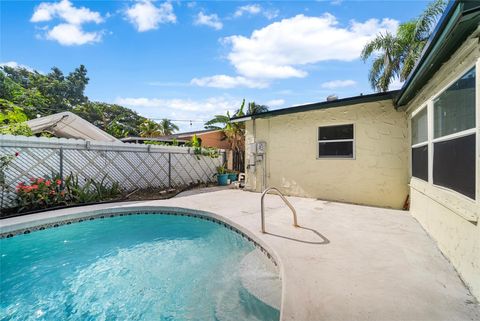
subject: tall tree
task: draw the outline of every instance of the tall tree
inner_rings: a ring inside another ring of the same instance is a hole
[[[397,78],[403,81],[408,77],[420,55],[430,36],[440,15],[444,11],[446,4],[445,0],[436,0],[431,2],[420,16],[410,21],[400,24],[398,29],[395,35],[388,32],[379,34],[373,40],[366,44],[361,53],[361,58],[365,61],[374,56],[368,78],[373,89],[377,91],[387,91],[391,83]]]
[[[79,104],[87,102],[88,98],[84,95],[84,91],[89,79],[86,75],[88,71],[82,64],[66,77],[60,69],[53,67],[50,73],[45,75],[40,73],[22,68],[14,68],[6,66],[0,67],[0,79],[1,83],[0,98],[8,100],[24,108],[26,114],[32,119],[38,115],[44,116],[64,111],[68,111]]]
[[[245,104],[245,100],[244,99],[239,109],[235,112],[233,116],[227,111],[226,115],[215,115],[213,119],[210,120],[205,123],[205,128],[210,129],[217,129],[222,131],[232,150],[237,151],[243,151],[245,143],[244,140],[244,134],[245,130],[244,123],[232,122],[230,119],[233,117],[245,116],[244,108]]]
[[[131,109],[118,105],[99,102],[89,102],[78,106],[73,109],[73,112],[101,129],[118,138],[122,138],[131,135],[136,136],[140,135],[140,125],[148,119],[139,115]]]
[[[84,92],[89,80],[85,66],[81,65],[66,76],[59,68],[53,67],[49,73],[45,74],[19,67],[14,68],[6,66],[0,66],[0,105],[3,113],[8,103],[21,108],[24,114],[30,119],[65,111],[71,111],[114,136],[120,138],[130,135],[138,136],[140,132],[139,126],[147,120],[130,109],[117,105],[90,101]]]
[[[401,62],[401,54],[402,48],[400,48],[398,40],[395,36],[388,32],[377,35],[375,39],[374,39],[365,46],[362,52],[361,56],[364,61],[368,59],[374,52],[380,52],[374,59],[369,72],[368,78],[373,89],[380,91],[387,91],[394,78],[398,76]]]
[[[145,122],[140,125],[140,136],[143,137],[147,137],[149,138],[162,136],[162,130],[161,126],[157,123],[151,120],[146,120]]]
[[[246,112],[247,115],[251,115],[260,113],[269,111],[269,107],[265,105],[261,105],[254,103],[256,102],[251,102],[248,104],[248,108]]]
[[[165,118],[161,120],[159,124],[161,129],[162,135],[165,136],[172,135],[174,132],[179,130],[179,127],[173,123],[172,122],[171,120]]]

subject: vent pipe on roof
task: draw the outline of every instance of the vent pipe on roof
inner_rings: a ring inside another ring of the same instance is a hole
[[[326,100],[328,101],[328,102],[337,100],[338,98],[338,96],[334,94],[327,96]]]

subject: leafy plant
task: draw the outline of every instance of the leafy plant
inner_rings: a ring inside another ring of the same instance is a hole
[[[197,159],[201,159],[198,156],[206,156],[209,157],[214,158],[218,158],[220,155],[220,153],[218,149],[211,147],[201,148],[203,147],[195,147],[194,149],[194,153],[196,156],[197,154]]]
[[[27,136],[31,136],[33,135],[32,131],[29,126],[25,123],[13,123],[15,124],[11,124],[0,127],[0,135],[16,135]]]
[[[0,99],[0,107],[1,111],[0,116],[0,134],[20,135],[27,136],[32,136],[33,134],[30,128],[26,123],[28,119],[22,108],[5,99]]]
[[[105,175],[100,182],[97,182],[93,179],[89,178],[82,185],[79,181],[78,175],[70,174],[65,180],[65,188],[70,201],[74,203],[87,203],[100,201],[114,198],[120,195],[121,192],[118,181],[109,186],[105,184],[105,180],[107,176]]]
[[[223,165],[219,166],[217,168],[217,174],[227,174],[227,168]]]
[[[165,142],[155,141],[144,141],[143,144],[150,145],[167,146],[169,146],[169,144]]]
[[[15,158],[19,156],[20,155],[17,151],[14,155],[9,154],[0,156],[0,182],[1,192],[0,209],[4,208],[3,207],[3,201],[5,188],[7,187],[6,184],[5,173],[11,163]]]
[[[93,179],[88,179],[82,184],[79,180],[78,175],[69,174],[64,181],[58,175],[51,178],[31,178],[28,183],[23,182],[17,185],[16,191],[17,197],[17,203],[20,211],[41,209],[56,206],[96,202],[116,198],[122,193],[118,182],[109,185],[105,182],[106,175],[98,182]]]
[[[68,197],[62,186],[62,180],[57,176],[50,178],[31,178],[29,182],[22,182],[18,184],[16,188],[17,200],[19,207],[19,211],[34,209],[41,209],[61,205],[66,205]]]

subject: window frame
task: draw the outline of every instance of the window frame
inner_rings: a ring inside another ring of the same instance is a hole
[[[347,122],[349,123],[340,123],[319,125],[317,126],[316,135],[317,138],[316,143],[316,160],[356,160],[356,127],[355,123]],[[352,157],[330,156],[320,156],[320,142],[328,143],[341,142],[352,142]],[[320,132],[320,128],[325,127],[345,126],[348,125],[352,125],[353,129],[353,139],[347,139],[325,140],[320,140],[319,137]]]
[[[479,186],[480,178],[478,157],[480,149],[480,96],[480,59],[477,59],[476,61],[468,65],[450,81],[433,95],[428,98],[417,108],[412,112],[409,118],[410,129],[412,128],[412,118],[427,107],[427,119],[428,141],[412,145],[412,136],[410,131],[410,178],[428,184],[434,187],[455,195],[455,196],[474,204],[480,204],[480,190]],[[451,140],[466,136],[476,134],[476,144],[475,148],[476,162],[476,183],[475,200],[453,189],[433,183],[433,168],[434,144],[439,142]],[[434,101],[451,86],[473,68],[475,68],[475,75],[476,79],[475,84],[475,119],[476,117],[475,127],[451,134],[436,138],[434,138]],[[428,180],[427,182],[419,178],[412,176],[412,148],[421,146],[428,144]]]
[[[409,122],[410,124],[410,174],[411,178],[424,182],[431,182],[430,171],[431,167],[433,163],[430,156],[432,149],[430,142],[430,135],[431,131],[430,129],[431,125],[430,120],[430,115],[431,113],[428,102],[419,107],[413,112],[411,114]],[[427,145],[428,151],[428,164],[427,162],[428,169],[428,173],[426,181],[419,177],[413,176],[413,149],[418,147],[422,147]],[[419,143],[412,144],[412,119],[421,112],[424,110],[426,110],[427,114],[427,139]]]

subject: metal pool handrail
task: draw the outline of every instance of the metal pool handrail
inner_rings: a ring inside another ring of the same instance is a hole
[[[296,211],[294,207],[292,205],[278,189],[274,187],[269,187],[264,190],[261,196],[261,229],[262,233],[265,233],[265,225],[264,204],[264,199],[267,194],[272,191],[276,193],[284,202],[290,209],[292,211],[294,224],[293,222],[293,227],[298,227]]]

